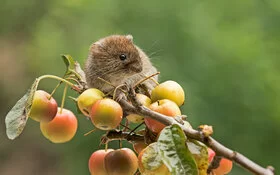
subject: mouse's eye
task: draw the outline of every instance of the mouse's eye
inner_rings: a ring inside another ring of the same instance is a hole
[[[119,57],[122,61],[126,60],[127,58],[128,57],[124,54],[120,54]]]

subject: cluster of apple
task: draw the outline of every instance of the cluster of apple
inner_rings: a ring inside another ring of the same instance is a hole
[[[151,144],[145,148],[140,152],[138,156],[138,161],[134,152],[128,148],[124,148],[116,150],[111,149],[105,150],[98,150],[93,153],[90,157],[88,164],[91,175],[112,175],[110,174],[117,175],[133,175],[136,171],[139,166],[139,170],[142,174],[151,175],[156,175],[154,174],[163,175],[171,175],[168,169],[163,163],[158,165],[157,168],[149,169],[143,162],[152,157],[150,155],[155,153],[156,149],[154,144]],[[212,175],[222,175],[227,174],[231,171],[232,167],[232,163],[229,159],[221,158],[220,164],[218,168],[212,170]],[[215,153],[212,149],[208,148],[208,159],[210,163],[215,155]],[[136,150],[134,146],[135,152]]]
[[[56,100],[48,93],[42,90],[37,90],[35,93],[33,98],[33,102],[30,110],[29,117],[36,121],[40,122],[40,128],[43,135],[52,142],[55,143],[63,143],[68,141],[72,139],[76,133],[78,125],[78,124],[77,120],[75,116],[70,110],[63,108],[58,107]]]
[[[108,98],[106,98],[103,92],[95,88],[91,88],[86,90],[77,98],[77,102],[79,109],[85,116],[90,117],[92,122],[95,127],[101,130],[111,130],[117,128],[122,120],[123,116],[123,111],[121,107],[117,102],[112,99]]]
[[[94,88],[90,88],[85,91],[79,96],[77,100],[78,106],[80,110],[85,116],[90,117],[92,122],[96,128],[103,130],[111,130],[116,128],[120,123],[122,121],[123,113],[121,106],[115,101],[109,98],[103,98],[105,97],[104,93],[99,90]],[[141,94],[136,94],[136,98],[138,99],[141,104],[149,108],[154,111],[158,112],[171,117],[180,116],[181,112],[179,108],[184,102],[185,98],[184,92],[181,86],[177,83],[173,81],[167,81],[160,84],[154,88],[151,94],[151,98],[145,95]],[[126,118],[133,123],[140,123],[144,121],[146,125],[151,131],[155,133],[159,133],[165,126],[159,122],[149,118],[135,114],[129,114]]]
[[[134,152],[130,149],[126,148],[120,148],[122,149],[115,150],[111,149],[105,150],[98,150],[93,153],[90,157],[88,164],[91,175],[134,175],[138,168],[138,161],[137,157]]]
[[[147,166],[143,165],[144,159],[149,159],[154,150],[153,144],[148,145],[146,142],[134,142],[133,147],[138,156],[130,149],[126,148],[122,148],[117,150],[110,149],[106,150],[96,150],[91,156],[88,164],[91,175],[132,175],[138,170],[143,174],[156,174],[169,175],[170,173],[167,167],[163,164],[159,165],[157,169],[147,169]],[[54,98],[46,92],[41,90],[37,90],[34,95],[33,101],[29,115],[29,117],[39,122],[42,134],[53,143],[63,143],[72,139],[77,131],[77,120],[75,116],[71,111],[64,108],[59,108]],[[106,97],[103,92],[95,88],[90,88],[81,93],[77,99],[77,104],[79,109],[85,116],[90,118],[94,126],[99,129],[107,131],[116,129],[120,124],[123,118],[123,111],[119,103],[110,98]],[[176,81],[166,81],[156,86],[152,91],[150,97],[142,94],[136,94],[136,97],[140,103],[151,110],[165,115],[171,117],[181,116],[181,111],[179,107],[184,104],[185,98],[185,94],[183,89]],[[125,117],[130,123],[145,123],[146,127],[152,132],[157,135],[162,131],[165,125],[151,118],[142,116],[137,114],[130,114]],[[231,170],[232,162],[226,159],[222,159],[220,166],[213,171],[216,175],[220,175],[228,173]],[[211,149],[208,149],[209,156],[209,162],[211,162],[215,154]],[[190,127],[189,123],[185,121],[189,128]]]

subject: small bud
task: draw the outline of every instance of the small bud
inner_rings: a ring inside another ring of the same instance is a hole
[[[213,127],[208,125],[200,125],[199,128],[202,132],[205,137],[208,137],[212,135],[213,133]]]

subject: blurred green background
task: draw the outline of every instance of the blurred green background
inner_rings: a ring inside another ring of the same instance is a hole
[[[280,169],[279,161],[280,131],[280,32],[280,0],[234,0],[230,1],[218,0],[207,1],[203,0],[170,1],[166,0],[156,1],[144,0],[140,1],[94,0],[23,0],[2,0],[0,7],[0,19],[1,23],[0,32],[0,88],[1,92],[0,99],[0,175],[7,175],[62,175],[89,174],[87,164],[90,154],[98,148],[100,132],[84,137],[83,134],[92,129],[92,124],[80,115],[78,132],[73,140],[64,144],[53,144],[43,137],[40,131],[38,123],[30,120],[22,135],[17,139],[13,141],[8,140],[5,134],[4,118],[8,111],[25,92],[36,77],[45,74],[63,75],[65,68],[59,54],[68,53],[83,64],[87,56],[89,45],[98,39],[111,34],[133,34],[134,42],[144,50],[151,58],[156,67],[161,71],[161,81],[171,79],[180,83],[187,92],[187,101],[182,109],[195,127],[201,124],[213,125],[215,130],[214,137],[225,145],[242,153],[263,166],[273,165],[276,169]],[[45,80],[39,87],[50,92],[57,83],[53,80]],[[239,167],[235,166],[231,174],[250,174]],[[75,110],[75,106],[72,101],[68,100],[65,107]],[[59,103],[62,95],[60,90],[54,95]]]

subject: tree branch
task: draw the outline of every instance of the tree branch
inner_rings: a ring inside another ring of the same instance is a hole
[[[113,140],[124,140],[138,142],[136,141],[143,142],[144,140],[144,136],[138,134],[127,132],[120,131],[114,130],[110,130],[112,131],[108,131],[101,139],[101,143],[104,144],[105,144]]]
[[[127,97],[131,100],[132,104],[132,105],[122,98],[119,102],[123,109],[129,113],[133,113],[141,115],[147,117],[149,117],[162,123],[166,125],[178,124],[183,130],[185,133],[187,137],[197,140],[203,143],[215,151],[217,155],[221,156],[233,161],[251,172],[258,175],[274,175],[274,168],[270,166],[266,168],[264,168],[249,159],[243,155],[226,147],[217,141],[213,138],[209,136],[204,134],[203,132],[195,130],[191,128],[188,128],[184,126],[175,120],[175,119],[153,111],[140,104],[136,98],[135,93],[135,92],[131,87],[129,90],[129,97]]]

